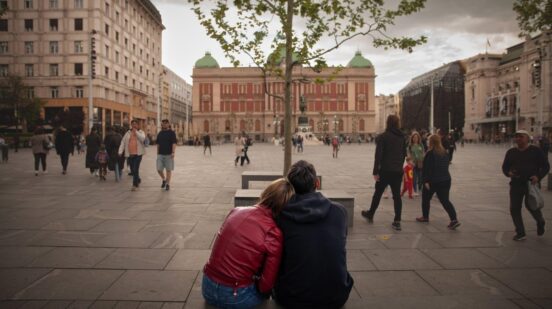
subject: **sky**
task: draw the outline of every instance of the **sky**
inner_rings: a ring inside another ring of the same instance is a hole
[[[394,27],[388,29],[391,34],[403,36],[414,36],[425,35],[428,39],[427,43],[414,49],[412,53],[399,50],[385,50],[381,48],[373,48],[371,40],[364,36],[349,42],[327,56],[328,64],[345,66],[358,50],[374,64],[376,76],[375,94],[396,94],[414,77],[453,61],[460,60],[482,53],[504,53],[507,48],[523,41],[518,36],[519,30],[515,13],[512,9],[513,0],[427,0],[424,9],[418,13],[398,19]],[[205,30],[199,23],[186,0],[152,0],[162,15],[163,23],[166,28],[163,33],[163,64],[190,83],[194,63],[209,51],[222,68],[232,66],[216,41],[208,37]],[[247,66],[252,62],[243,57],[242,65]]]

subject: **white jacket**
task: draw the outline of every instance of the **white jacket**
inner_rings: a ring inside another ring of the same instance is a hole
[[[124,150],[125,157],[129,157],[129,150],[128,146],[129,146],[130,135],[132,131],[128,130],[123,137],[118,151],[119,155],[122,155]],[[144,142],[146,137],[145,133],[141,130],[137,130],[136,134],[137,138],[137,154],[140,155],[144,155],[145,153],[145,147]]]

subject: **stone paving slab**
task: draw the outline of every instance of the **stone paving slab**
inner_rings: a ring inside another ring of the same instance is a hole
[[[91,268],[104,259],[114,251],[114,249],[98,248],[80,248],[63,247],[59,248],[55,248],[48,252],[48,253],[37,258],[27,266],[30,267],[55,268]]]
[[[375,266],[379,270],[405,270],[428,269],[442,269],[441,266],[429,258],[417,249],[377,249],[373,250],[361,250]]]
[[[106,269],[157,269],[159,270],[164,269],[176,252],[174,249],[153,249],[119,248],[95,266],[95,268]]]

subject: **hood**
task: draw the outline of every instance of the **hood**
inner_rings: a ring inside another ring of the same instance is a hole
[[[318,221],[325,218],[328,214],[332,203],[319,192],[312,192],[314,193],[300,194],[302,195],[295,194],[281,212],[280,216],[299,223],[306,223]]]
[[[388,129],[387,131],[392,133],[393,134],[398,136],[403,137],[404,135],[399,129],[393,128],[392,129]]]

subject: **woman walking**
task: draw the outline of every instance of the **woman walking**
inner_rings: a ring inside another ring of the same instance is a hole
[[[56,135],[55,142],[55,148],[57,153],[60,157],[62,166],[62,173],[64,176],[67,172],[67,168],[69,159],[69,154],[73,154],[74,150],[73,137],[71,133],[63,126],[60,126]]]
[[[237,137],[236,137],[234,141],[236,158],[235,159],[235,165],[236,167],[238,162],[241,158],[241,166],[243,166],[244,158],[243,159],[244,154],[244,150],[245,144],[244,137],[243,139],[241,133],[239,133]]]
[[[43,127],[38,127],[34,132],[34,134],[30,141],[32,146],[32,150],[34,158],[34,164],[35,176],[38,176],[39,166],[41,162],[42,168],[43,174],[47,174],[47,168],[46,161],[47,155],[51,146],[51,142],[49,138],[45,133]]]
[[[231,210],[218,232],[210,257],[203,270],[202,295],[208,303],[219,308],[252,308],[262,303],[269,295],[276,281],[281,259],[283,242],[283,235],[274,220],[295,192],[289,181],[284,178],[280,178],[268,186],[261,194],[259,203],[252,207],[237,207]]]
[[[429,149],[424,158],[423,169],[423,182],[424,184],[422,194],[422,217],[415,218],[419,222],[429,222],[429,217],[430,203],[432,196],[436,193],[440,201],[450,218],[449,229],[454,230],[461,224],[457,219],[455,208],[449,199],[449,195],[451,186],[451,177],[449,171],[449,157],[447,152],[443,146],[439,135],[431,135],[429,139]]]
[[[86,138],[86,168],[89,168],[91,175],[98,176],[98,165],[95,159],[95,157],[102,143],[100,136],[97,133],[97,128],[93,127],[90,134]]]
[[[413,172],[414,170],[413,186],[414,192],[414,196],[418,196],[418,195],[422,190],[423,183],[422,178],[422,174],[424,155],[424,148],[422,144],[422,140],[420,134],[417,132],[413,132],[411,135],[408,148],[408,156],[411,158],[414,165]]]

